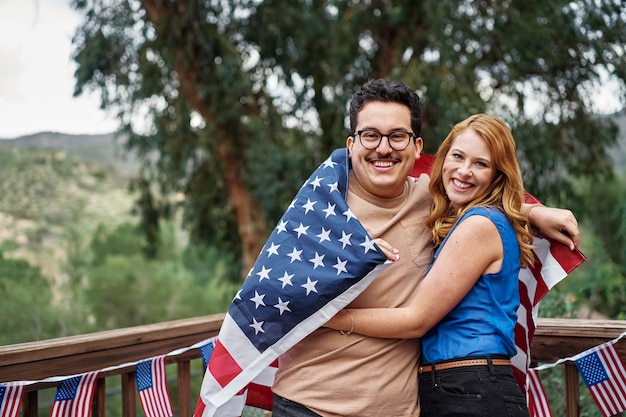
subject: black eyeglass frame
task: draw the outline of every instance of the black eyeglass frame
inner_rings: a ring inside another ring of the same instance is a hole
[[[399,151],[406,149],[409,145],[412,139],[418,138],[416,134],[412,132],[402,130],[389,132],[387,134],[383,134],[375,129],[364,129],[353,132],[353,135],[359,136],[359,140],[361,144],[365,149],[372,150],[376,149],[381,144],[384,137],[387,137],[388,142],[390,147],[394,150]],[[362,132],[373,132],[381,136],[378,141],[374,147],[367,146],[362,139]],[[403,147],[399,149],[393,146],[395,142],[391,141],[390,136],[397,133],[408,134],[408,139],[406,143]]]

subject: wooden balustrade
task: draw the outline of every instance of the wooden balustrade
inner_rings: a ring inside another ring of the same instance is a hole
[[[0,346],[0,382],[21,381],[41,381],[51,377],[76,375],[95,370],[105,370],[100,376],[94,397],[91,417],[105,417],[105,387],[107,378],[119,374],[122,381],[122,417],[135,417],[136,403],[134,373],[136,367],[122,365],[169,353],[181,348],[189,347],[218,333],[224,314],[214,315],[62,338],[5,346]],[[626,331],[626,321],[551,319],[539,319],[531,350],[533,363],[555,363],[558,359],[571,357],[590,348],[614,339]],[[200,357],[199,349],[192,349],[177,355],[168,355],[168,363],[175,363],[177,368],[176,379],[178,401],[176,415],[181,416],[191,416],[198,394],[190,389],[190,362]],[[566,400],[568,417],[578,416],[579,380],[576,368],[572,363],[565,363],[566,371]],[[56,385],[55,381],[27,385],[22,410],[24,417],[38,417],[38,391]],[[626,339],[622,339],[616,346],[622,357],[626,359]]]

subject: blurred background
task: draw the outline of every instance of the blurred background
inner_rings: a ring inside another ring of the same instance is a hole
[[[621,0],[508,2],[449,0],[409,1],[268,0],[264,1],[4,0],[0,2],[0,267],[1,315],[0,344],[10,344],[203,315],[225,311],[269,233],[305,178],[333,149],[344,146],[348,132],[347,105],[354,88],[371,78],[399,79],[415,89],[422,99],[425,151],[432,154],[454,124],[476,111],[501,116],[513,129],[527,189],[546,204],[571,209],[581,223],[581,249],[589,259],[543,300],[540,316],[626,319],[626,58],[626,6]]]

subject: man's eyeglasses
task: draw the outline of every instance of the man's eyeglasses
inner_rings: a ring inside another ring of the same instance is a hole
[[[365,129],[354,132],[358,136],[363,147],[370,150],[374,150],[381,144],[383,137],[387,137],[390,147],[394,150],[401,151],[407,148],[412,138],[416,137],[415,133],[404,131],[396,131],[385,134],[373,129]]]

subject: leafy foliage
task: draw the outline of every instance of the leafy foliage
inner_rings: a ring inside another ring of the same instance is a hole
[[[259,251],[268,229],[303,179],[333,148],[342,146],[347,135],[345,108],[354,87],[371,77],[395,78],[413,86],[422,95],[426,151],[432,153],[454,123],[471,113],[490,112],[505,118],[515,133],[528,189],[544,201],[549,195],[559,204],[569,195],[579,195],[573,181],[575,177],[608,178],[611,174],[606,148],[614,143],[616,131],[607,120],[595,118],[591,97],[606,72],[616,79],[622,93],[626,76],[624,55],[626,11],[621,1],[601,0],[596,2],[555,0],[532,5],[521,2],[473,2],[465,0],[373,2],[304,0],[241,0],[225,2],[198,0],[159,2],[149,0],[74,0],[74,6],[85,18],[75,37],[76,95],[88,88],[101,92],[103,107],[117,110],[123,129],[131,135],[130,147],[139,151],[145,166],[137,183],[142,197],[140,207],[149,244],[156,238],[157,223],[173,214],[171,195],[182,192],[185,223],[196,240],[238,251],[247,267]]]
[[[39,268],[30,266],[26,261],[17,259],[7,259],[4,253],[0,251],[0,295],[3,301],[0,305],[0,313],[5,319],[0,322],[0,345],[57,337],[60,332],[61,324],[59,317],[53,304],[52,287],[47,279],[42,276]]]
[[[136,226],[125,223],[109,231],[103,226],[99,227],[91,242],[90,252],[84,253],[93,261],[83,269],[85,275],[84,286],[75,291],[75,296],[84,300],[88,315],[97,329],[113,329],[220,312],[227,308],[238,287],[238,283],[229,281],[225,276],[228,271],[225,260],[220,260],[218,253],[198,250],[197,259],[202,255],[202,267],[188,268],[184,265],[194,257],[180,254],[180,243],[175,242],[176,236],[172,228],[162,227],[160,240],[162,244],[155,258],[145,259],[141,250],[142,236]],[[192,246],[185,251],[198,249]]]

